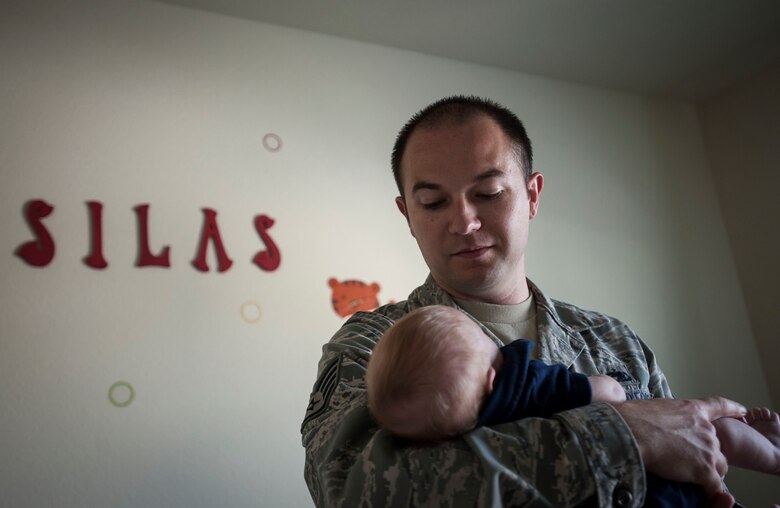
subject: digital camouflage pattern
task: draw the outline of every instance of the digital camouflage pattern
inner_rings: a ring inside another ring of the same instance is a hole
[[[302,427],[302,439],[306,452],[304,475],[315,503],[320,507],[497,506],[561,507],[568,506],[642,506],[645,489],[644,470],[635,441],[619,414],[609,404],[594,404],[556,414],[550,419],[528,418],[487,428],[479,428],[458,439],[435,445],[424,446],[404,444],[376,426],[368,411],[364,377],[371,351],[386,329],[405,314],[418,307],[436,304],[459,306],[429,278],[404,301],[382,307],[372,312],[354,314],[324,347],[317,378]],[[529,281],[537,309],[538,346],[540,359],[548,363],[562,363],[585,375],[610,374],[621,383],[629,398],[672,397],[669,387],[650,350],[632,330],[616,319],[547,298]],[[500,347],[501,343],[486,327],[482,328]]]

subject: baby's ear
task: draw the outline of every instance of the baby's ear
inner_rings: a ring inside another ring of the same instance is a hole
[[[487,374],[486,379],[485,391],[486,395],[490,395],[493,390],[493,386],[496,375],[496,370],[492,365],[488,370]]]

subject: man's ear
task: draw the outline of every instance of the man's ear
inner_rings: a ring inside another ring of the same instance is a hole
[[[529,178],[527,190],[528,190],[529,204],[529,219],[533,219],[537,215],[540,201],[540,197],[544,183],[544,179],[542,174],[538,172],[534,172]]]
[[[408,213],[406,208],[405,199],[399,195],[395,200],[397,208],[402,214],[405,218],[409,227],[410,232],[413,237],[415,236],[410,224]]]

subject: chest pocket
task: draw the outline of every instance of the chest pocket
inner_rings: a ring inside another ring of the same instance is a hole
[[[623,388],[625,392],[627,400],[644,400],[653,398],[649,391],[641,386],[641,384],[625,371],[621,370],[616,370],[605,373],[609,376],[616,380]]]

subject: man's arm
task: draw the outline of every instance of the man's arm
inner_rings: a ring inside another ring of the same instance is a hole
[[[646,396],[654,397],[650,400],[630,400],[614,405],[626,422],[635,437],[646,471],[666,479],[702,485],[710,497],[712,506],[727,505],[731,499],[729,495],[718,496],[723,491],[721,477],[726,474],[727,464],[720,450],[712,420],[725,416],[740,416],[746,410],[741,405],[729,400],[718,398],[698,400],[675,400],[664,375],[659,367],[654,354],[635,332],[622,322],[613,318],[608,318],[591,336],[598,339],[598,343],[591,343],[590,350],[604,356],[604,351],[599,351],[599,347],[607,347],[628,369],[628,373],[635,379],[628,379],[622,384],[627,393],[631,392],[643,399],[643,386],[647,386]]]
[[[516,506],[573,506],[597,498],[602,505],[611,505],[614,496],[633,500],[633,505],[642,505],[645,486],[639,451],[624,421],[610,405],[598,404],[560,413],[551,419],[533,418],[477,430],[462,438],[431,446],[413,446],[400,442],[376,426],[367,410],[364,379],[365,369],[373,346],[392,321],[379,313],[357,315],[347,323],[325,347],[311,403],[302,428],[303,442],[306,449],[305,477],[317,506],[398,506],[417,505],[480,506],[498,503]]]
[[[715,429],[711,421],[723,417],[742,417],[747,411],[742,405],[727,399],[716,397],[698,400],[655,399],[646,401],[628,401],[614,405],[633,432],[647,471],[669,480],[701,484],[709,496],[715,496],[723,491],[722,479],[728,468],[727,461],[721,452]]]

